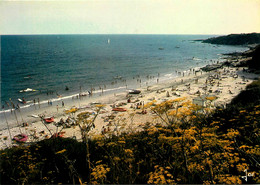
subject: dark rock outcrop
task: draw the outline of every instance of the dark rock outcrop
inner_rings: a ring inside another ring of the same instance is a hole
[[[204,43],[218,44],[225,45],[243,45],[256,44],[260,43],[260,33],[250,33],[248,34],[232,34],[225,36],[221,36],[207,39],[202,41]]]
[[[258,45],[253,51],[251,54],[252,58],[252,60],[248,61],[248,65],[249,69],[251,69],[260,70],[260,45]]]
[[[206,66],[201,68],[202,71],[208,72],[214,70],[215,70],[222,67],[222,64],[210,64],[212,65],[208,65]]]

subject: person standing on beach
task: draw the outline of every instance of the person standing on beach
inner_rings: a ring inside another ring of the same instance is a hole
[[[18,103],[17,106],[16,106],[19,111],[20,111],[20,107]]]
[[[10,97],[10,101],[14,110],[15,110],[15,106]]]
[[[40,109],[40,99],[38,97],[37,101],[38,99],[38,103]]]
[[[64,102],[62,100],[62,107],[64,107]]]
[[[8,102],[6,100],[5,102],[8,107],[9,110],[10,106]],[[12,112],[12,107],[11,109],[11,114]]]
[[[105,131],[104,125],[101,130],[101,134],[104,135],[105,134],[104,129]]]

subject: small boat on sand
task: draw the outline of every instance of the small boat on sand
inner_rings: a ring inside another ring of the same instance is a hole
[[[102,103],[96,102],[91,102],[90,105],[98,105]]]
[[[122,76],[115,76],[114,79],[122,79]]]
[[[84,93],[80,93],[80,96],[87,96],[89,94]]]
[[[54,117],[50,117],[48,118],[44,118],[44,120],[46,123],[50,123],[54,122]]]
[[[134,90],[129,90],[128,93],[131,94],[140,94],[142,92],[140,90],[136,90],[132,89]]]
[[[113,108],[112,111],[125,112],[127,110],[124,108],[116,107],[118,108]]]
[[[19,98],[18,97],[18,101],[23,104],[26,104],[26,101]]]
[[[32,114],[31,117],[35,118],[39,118],[39,116],[37,115]]]
[[[25,134],[19,134],[15,136],[14,135],[13,140],[14,140],[18,142],[26,142],[28,138],[29,137]]]

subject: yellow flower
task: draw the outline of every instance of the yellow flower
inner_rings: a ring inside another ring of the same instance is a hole
[[[68,150],[64,149],[62,150],[61,150],[57,152],[56,153],[56,154],[60,154],[65,152],[66,151]]]
[[[209,96],[211,97],[206,97],[207,100],[212,101],[216,99],[218,97],[214,96]]]
[[[232,129],[228,129],[227,137],[230,138],[237,137],[235,136],[239,135],[239,131]]]
[[[240,164],[236,164],[238,165],[236,166],[238,171],[242,172],[243,171],[246,169],[248,169],[248,164],[244,163]]]
[[[106,105],[101,104],[97,104],[96,107],[98,108],[102,108]]]
[[[102,160],[100,160],[95,163],[98,164],[102,162]]]
[[[121,158],[117,157],[112,158],[116,161],[120,161],[120,159]]]
[[[172,178],[173,176],[172,175],[168,173],[167,176]]]
[[[176,115],[176,110],[173,110],[168,113],[169,116],[173,116]]]
[[[155,105],[154,103],[156,102],[150,102],[146,104],[145,103],[144,108],[148,108]]]
[[[114,146],[118,145],[114,142],[111,142],[106,145],[108,146]]]
[[[133,154],[133,151],[129,149],[125,149],[125,151],[124,149],[125,153],[129,154]]]
[[[186,99],[186,97],[179,97],[181,98],[177,98],[171,101],[175,102],[180,102]]]

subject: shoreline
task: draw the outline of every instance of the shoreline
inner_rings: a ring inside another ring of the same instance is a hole
[[[127,85],[108,90],[104,89],[103,94],[100,89],[93,91],[93,95],[79,96],[80,93],[62,97],[61,98],[49,99],[52,100],[52,107],[48,102],[48,100],[44,100],[39,103],[38,102],[25,105],[25,107],[21,107],[18,109],[9,109],[0,111],[3,117],[2,122],[0,127],[0,131],[6,129],[7,129],[5,117],[6,116],[8,120],[12,124],[8,123],[10,128],[17,127],[17,118],[20,125],[24,122],[33,123],[34,119],[30,115],[40,115],[45,114],[45,116],[56,116],[57,112],[57,104],[59,109],[58,113],[63,115],[64,110],[69,109],[72,107],[79,107],[77,108],[89,106],[90,103],[97,102],[103,102],[107,104],[106,99],[113,99],[110,101],[114,101],[113,96],[123,94],[126,96],[128,91],[132,89],[138,89],[145,90],[149,87],[165,86],[165,84],[171,83],[181,79],[189,77],[190,74],[192,74],[192,70],[199,72],[201,72],[201,69],[207,65],[214,65],[214,62],[218,61],[212,61],[212,64],[206,64],[202,67],[198,67],[190,68],[190,70],[172,72],[170,79],[167,79],[166,74],[163,75],[163,77],[159,77],[149,79],[149,83],[142,79],[142,83],[139,83],[139,79],[136,78],[137,82],[134,88],[133,84],[130,88]],[[62,107],[62,103],[63,101],[66,107]],[[82,94],[86,94],[87,92],[82,92]],[[14,112],[16,113],[16,118],[14,113]],[[223,61],[219,63],[223,63]]]
[[[75,106],[78,107],[87,106],[87,104],[104,99],[107,95],[108,97],[114,94],[118,94],[125,93],[131,89],[145,89],[150,86],[158,85],[159,80],[159,84],[178,79],[183,77],[183,75],[187,76],[189,71],[194,70],[199,70],[207,65],[213,65],[220,60],[222,64],[223,59],[215,60],[210,61],[211,64],[207,63],[200,67],[195,67],[188,70],[180,71],[173,71],[169,73],[162,74],[158,73],[158,77],[154,76],[149,76],[149,78],[144,76],[140,77],[141,76],[133,77],[134,80],[130,81],[129,85],[125,84],[124,86],[122,81],[118,87],[107,89],[98,89],[94,90],[91,96],[88,93],[88,91],[84,91],[74,94],[68,95],[58,98],[59,97],[54,98],[50,98],[42,101],[33,103],[33,101],[23,106],[18,109],[2,109],[0,112],[2,119],[0,127],[0,131],[7,128],[5,119],[5,115],[9,121],[12,123],[8,125],[12,127],[17,127],[17,121],[15,117],[14,112],[18,114],[17,119],[18,117],[19,122],[32,122],[33,120],[27,117],[31,115],[37,115],[47,113],[51,111],[47,111],[51,109],[53,110],[50,112],[55,112],[57,104],[61,110],[63,101],[65,104],[65,108],[68,109]],[[52,106],[48,105],[50,100],[52,102]],[[86,96],[79,96],[80,93]]]
[[[126,93],[122,93],[114,95],[109,95],[97,98],[97,102],[107,105],[105,107],[97,117],[95,121],[96,128],[91,131],[92,134],[100,134],[103,126],[106,128],[110,127],[110,129],[118,131],[116,127],[121,127],[121,131],[127,128],[136,129],[142,124],[149,122],[154,122],[154,115],[150,112],[147,114],[140,114],[141,110],[139,109],[131,108],[131,106],[135,107],[137,102],[143,102],[144,104],[155,100],[159,103],[168,99],[174,99],[180,97],[187,97],[188,100],[192,100],[197,97],[200,97],[195,93],[199,90],[201,90],[209,76],[216,74],[223,74],[224,70],[229,70],[230,76],[221,80],[222,81],[220,87],[224,91],[219,94],[215,93],[208,93],[208,95],[215,95],[219,98],[213,103],[216,105],[221,105],[225,106],[234,97],[258,76],[258,75],[243,72],[242,69],[237,70],[237,68],[229,68],[225,68],[220,70],[215,70],[211,72],[205,72],[198,76],[193,75],[179,78],[152,86],[147,90],[147,88],[141,89],[142,93],[138,95],[134,95],[130,98],[132,103],[127,103]],[[16,127],[10,128],[10,130],[12,137],[22,132],[30,136],[37,134],[37,139],[29,139],[28,142],[37,141],[51,137],[51,135],[39,118],[32,118],[35,120],[26,127]],[[54,133],[65,130],[64,137],[76,137],[77,141],[81,139],[80,131],[78,127],[64,128],[64,129],[57,127],[52,123],[46,126]],[[52,109],[48,109],[47,116],[53,115],[55,118],[56,123],[62,118],[66,120],[68,116],[61,110],[56,114],[54,106]],[[0,144],[0,148],[5,148],[12,145],[8,133],[8,129],[0,130],[1,140],[3,137],[8,138]],[[115,116],[115,121],[119,116],[126,120],[124,125],[111,125],[111,121],[104,120],[111,115]],[[95,104],[90,105],[91,102],[85,101],[82,105],[88,106],[75,114],[86,111],[93,112],[95,113]],[[126,108],[128,112],[122,113],[117,113],[112,111],[112,107],[113,105]],[[129,122],[130,113],[136,113],[133,122]],[[239,74],[239,77],[235,80],[231,75],[233,73]],[[217,87],[213,86],[210,92],[217,92]],[[242,79],[241,75],[246,76],[246,81]],[[186,88],[190,86],[190,91]],[[167,97],[168,91],[170,95]],[[198,79],[196,84],[196,79]]]

